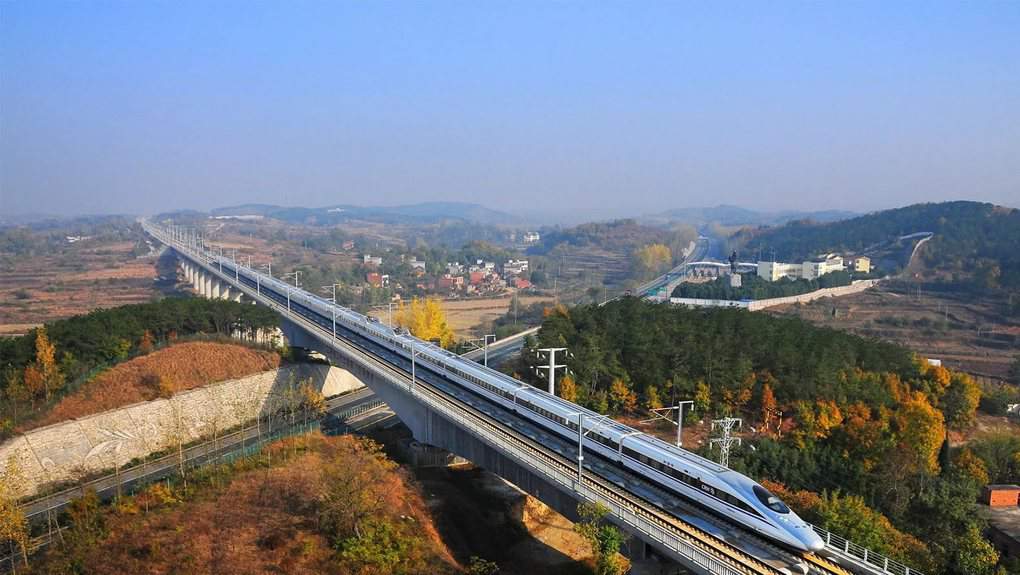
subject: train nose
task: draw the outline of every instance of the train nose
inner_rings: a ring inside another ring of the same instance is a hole
[[[809,550],[815,552],[822,551],[825,547],[825,542],[816,534],[812,531],[805,538],[804,542]]]

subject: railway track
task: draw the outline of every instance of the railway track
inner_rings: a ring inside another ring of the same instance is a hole
[[[710,573],[773,575],[790,575],[790,568],[813,575],[848,575],[848,571],[825,558],[809,553],[798,553],[796,564],[778,568],[703,529],[671,514],[652,502],[628,490],[621,489],[616,483],[586,468],[577,479],[576,461],[529,437],[523,436],[505,424],[496,422],[476,404],[479,400],[464,390],[441,390],[425,379],[417,378],[412,389],[409,370],[394,364],[408,361],[403,358],[387,361],[382,359],[373,342],[364,347],[346,335],[337,334],[298,313],[292,313],[281,303],[266,294],[257,294],[248,286],[241,284],[235,286],[255,299],[262,302],[305,329],[308,333],[329,346],[357,359],[364,367],[416,395],[422,402],[445,415],[452,414],[457,422],[475,433],[484,442],[502,447],[506,455],[545,476],[554,484],[579,493],[580,497],[608,503],[618,520],[644,530],[655,541],[700,564]],[[210,267],[212,274],[232,283],[232,278]],[[432,370],[441,378],[443,366],[432,366]],[[730,525],[746,535],[746,530]]]
[[[730,572],[751,575],[787,575],[790,571],[769,564],[706,531],[665,512],[653,503],[632,493],[620,490],[616,484],[586,468],[581,481],[583,486],[637,515],[689,545],[725,564]],[[468,403],[451,400],[447,395],[419,376],[416,380],[415,391],[428,396],[429,400],[457,414],[459,423],[469,423],[486,431],[506,443],[512,444],[525,453],[568,476],[576,474],[576,462],[568,460],[562,455],[546,446],[507,430],[504,426],[493,423],[489,417]],[[373,366],[391,379],[402,382],[410,389],[410,381],[408,373],[362,349],[354,342],[338,334],[337,339],[346,352]],[[826,559],[813,554],[799,554],[798,558],[811,565],[814,575],[850,575],[848,571]],[[323,334],[317,324],[299,315],[289,314],[282,310],[291,320],[303,324],[306,329],[328,345],[333,334]]]

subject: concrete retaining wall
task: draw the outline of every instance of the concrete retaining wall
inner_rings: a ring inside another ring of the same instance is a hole
[[[186,443],[216,434],[262,415],[282,410],[300,399],[295,391],[300,382],[308,378],[326,397],[362,387],[363,383],[348,371],[326,365],[300,364],[179,393],[170,398],[144,402],[86,417],[32,430],[0,445],[0,469],[5,469],[12,457],[19,469],[22,497],[33,495],[48,485],[75,480],[86,475],[123,465],[152,453],[176,447],[178,436]]]

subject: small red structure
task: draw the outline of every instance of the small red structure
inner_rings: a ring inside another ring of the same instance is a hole
[[[1020,498],[1020,486],[1016,485],[1010,485],[992,484],[985,487],[982,492],[981,501],[991,507],[1016,507]]]
[[[525,289],[529,288],[533,285],[529,280],[522,278],[514,278],[513,283],[515,288],[520,289]]]

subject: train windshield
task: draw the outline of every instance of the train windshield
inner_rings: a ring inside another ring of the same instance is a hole
[[[764,488],[758,485],[753,485],[753,491],[760,502],[773,511],[782,514],[790,513],[790,509],[777,497]]]

